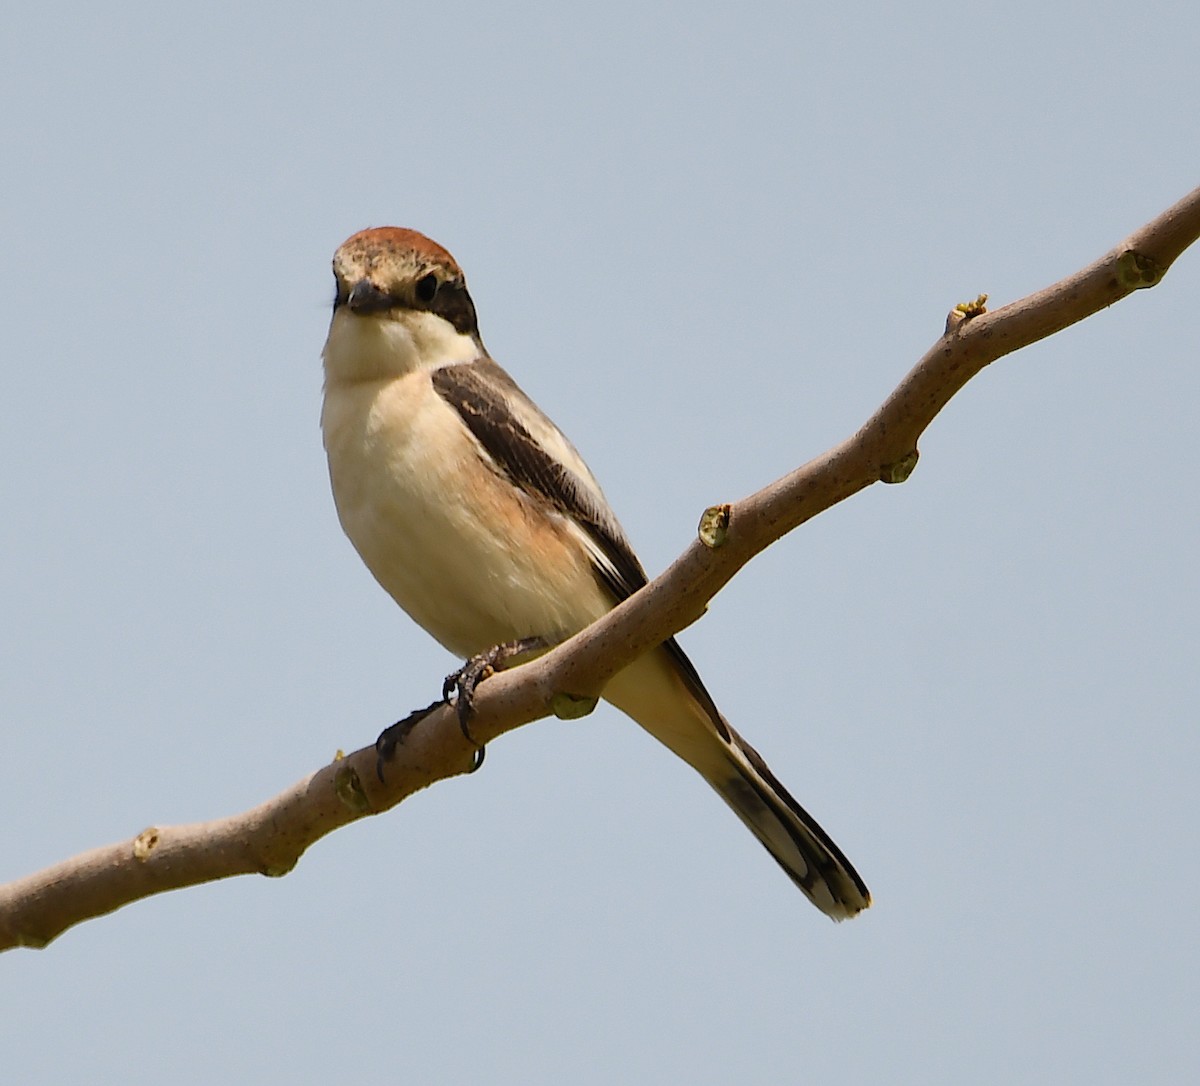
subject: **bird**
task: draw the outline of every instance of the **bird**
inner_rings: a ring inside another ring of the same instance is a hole
[[[447,249],[414,229],[388,226],[359,230],[336,250],[333,261],[336,294],[323,356],[324,382],[321,424],[334,501],[341,526],[375,580],[412,619],[459,659],[479,659],[499,645],[552,647],[583,629],[647,583],[647,574],[595,478],[576,449],[485,349],[463,270]],[[616,673],[601,695],[696,770],[732,809],[811,902],[834,921],[853,917],[871,904],[868,888],[837,845],[781,784],[758,753],[729,725],[676,640],[672,638]]]

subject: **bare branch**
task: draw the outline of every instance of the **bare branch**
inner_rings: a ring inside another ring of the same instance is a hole
[[[702,518],[699,536],[665,573],[583,632],[537,660],[492,678],[479,689],[471,731],[483,742],[554,711],[566,716],[601,691],[609,678],[643,652],[697,620],[718,591],[756,554],[807,520],[875,482],[903,482],[916,465],[918,439],[936,415],[973,376],[994,360],[1064,329],[1139,289],[1156,285],[1176,258],[1200,236],[1199,188],[1088,267],[1024,299],[989,313],[979,303],[958,307],[947,320],[947,329],[855,436],[740,502],[711,508]],[[86,853],[0,888],[0,950],[18,946],[42,947],[73,925],[152,894],[240,874],[285,875],[309,846],[331,831],[367,815],[381,813],[438,780],[469,771],[474,755],[451,712],[442,708],[421,723],[388,766],[386,783],[377,780],[373,745],[338,760],[251,811],[207,823],[147,829],[133,839]]]

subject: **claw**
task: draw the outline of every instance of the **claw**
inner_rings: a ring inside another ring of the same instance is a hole
[[[379,736],[375,745],[377,753],[376,772],[381,783],[385,783],[384,764],[393,759],[397,745],[402,744],[418,723],[446,703],[444,699],[434,702],[425,708],[416,710],[407,716],[384,730]]]
[[[420,722],[443,705],[450,704],[452,699],[463,735],[477,749],[470,772],[474,773],[482,766],[485,756],[485,747],[474,739],[469,730],[469,721],[473,711],[474,694],[479,684],[513,659],[531,652],[547,648],[548,644],[542,637],[530,637],[498,645],[468,660],[459,670],[448,675],[444,681],[441,700],[436,701],[425,708],[416,710],[383,731],[375,743],[377,753],[376,772],[381,783],[385,781],[384,764],[393,759],[396,749]]]
[[[498,645],[471,658],[457,671],[447,676],[443,684],[443,699],[448,704],[453,694],[457,716],[464,737],[477,748],[477,757],[472,772],[476,771],[483,763],[484,747],[475,740],[469,729],[469,721],[473,711],[474,695],[478,685],[513,659],[534,651],[548,648],[547,642],[542,637],[529,637]]]

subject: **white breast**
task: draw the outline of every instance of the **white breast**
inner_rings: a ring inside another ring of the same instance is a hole
[[[454,410],[433,391],[427,370],[357,382],[327,381],[322,423],[334,497],[342,526],[373,575],[406,612],[454,654],[464,658],[514,638],[539,636],[556,642],[588,624],[612,605],[594,575],[577,529],[523,494],[498,474]]]

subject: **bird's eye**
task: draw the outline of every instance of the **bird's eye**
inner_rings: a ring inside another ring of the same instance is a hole
[[[432,302],[438,291],[440,284],[435,274],[431,273],[424,276],[417,281],[415,291],[417,300],[423,304],[428,304]]]

